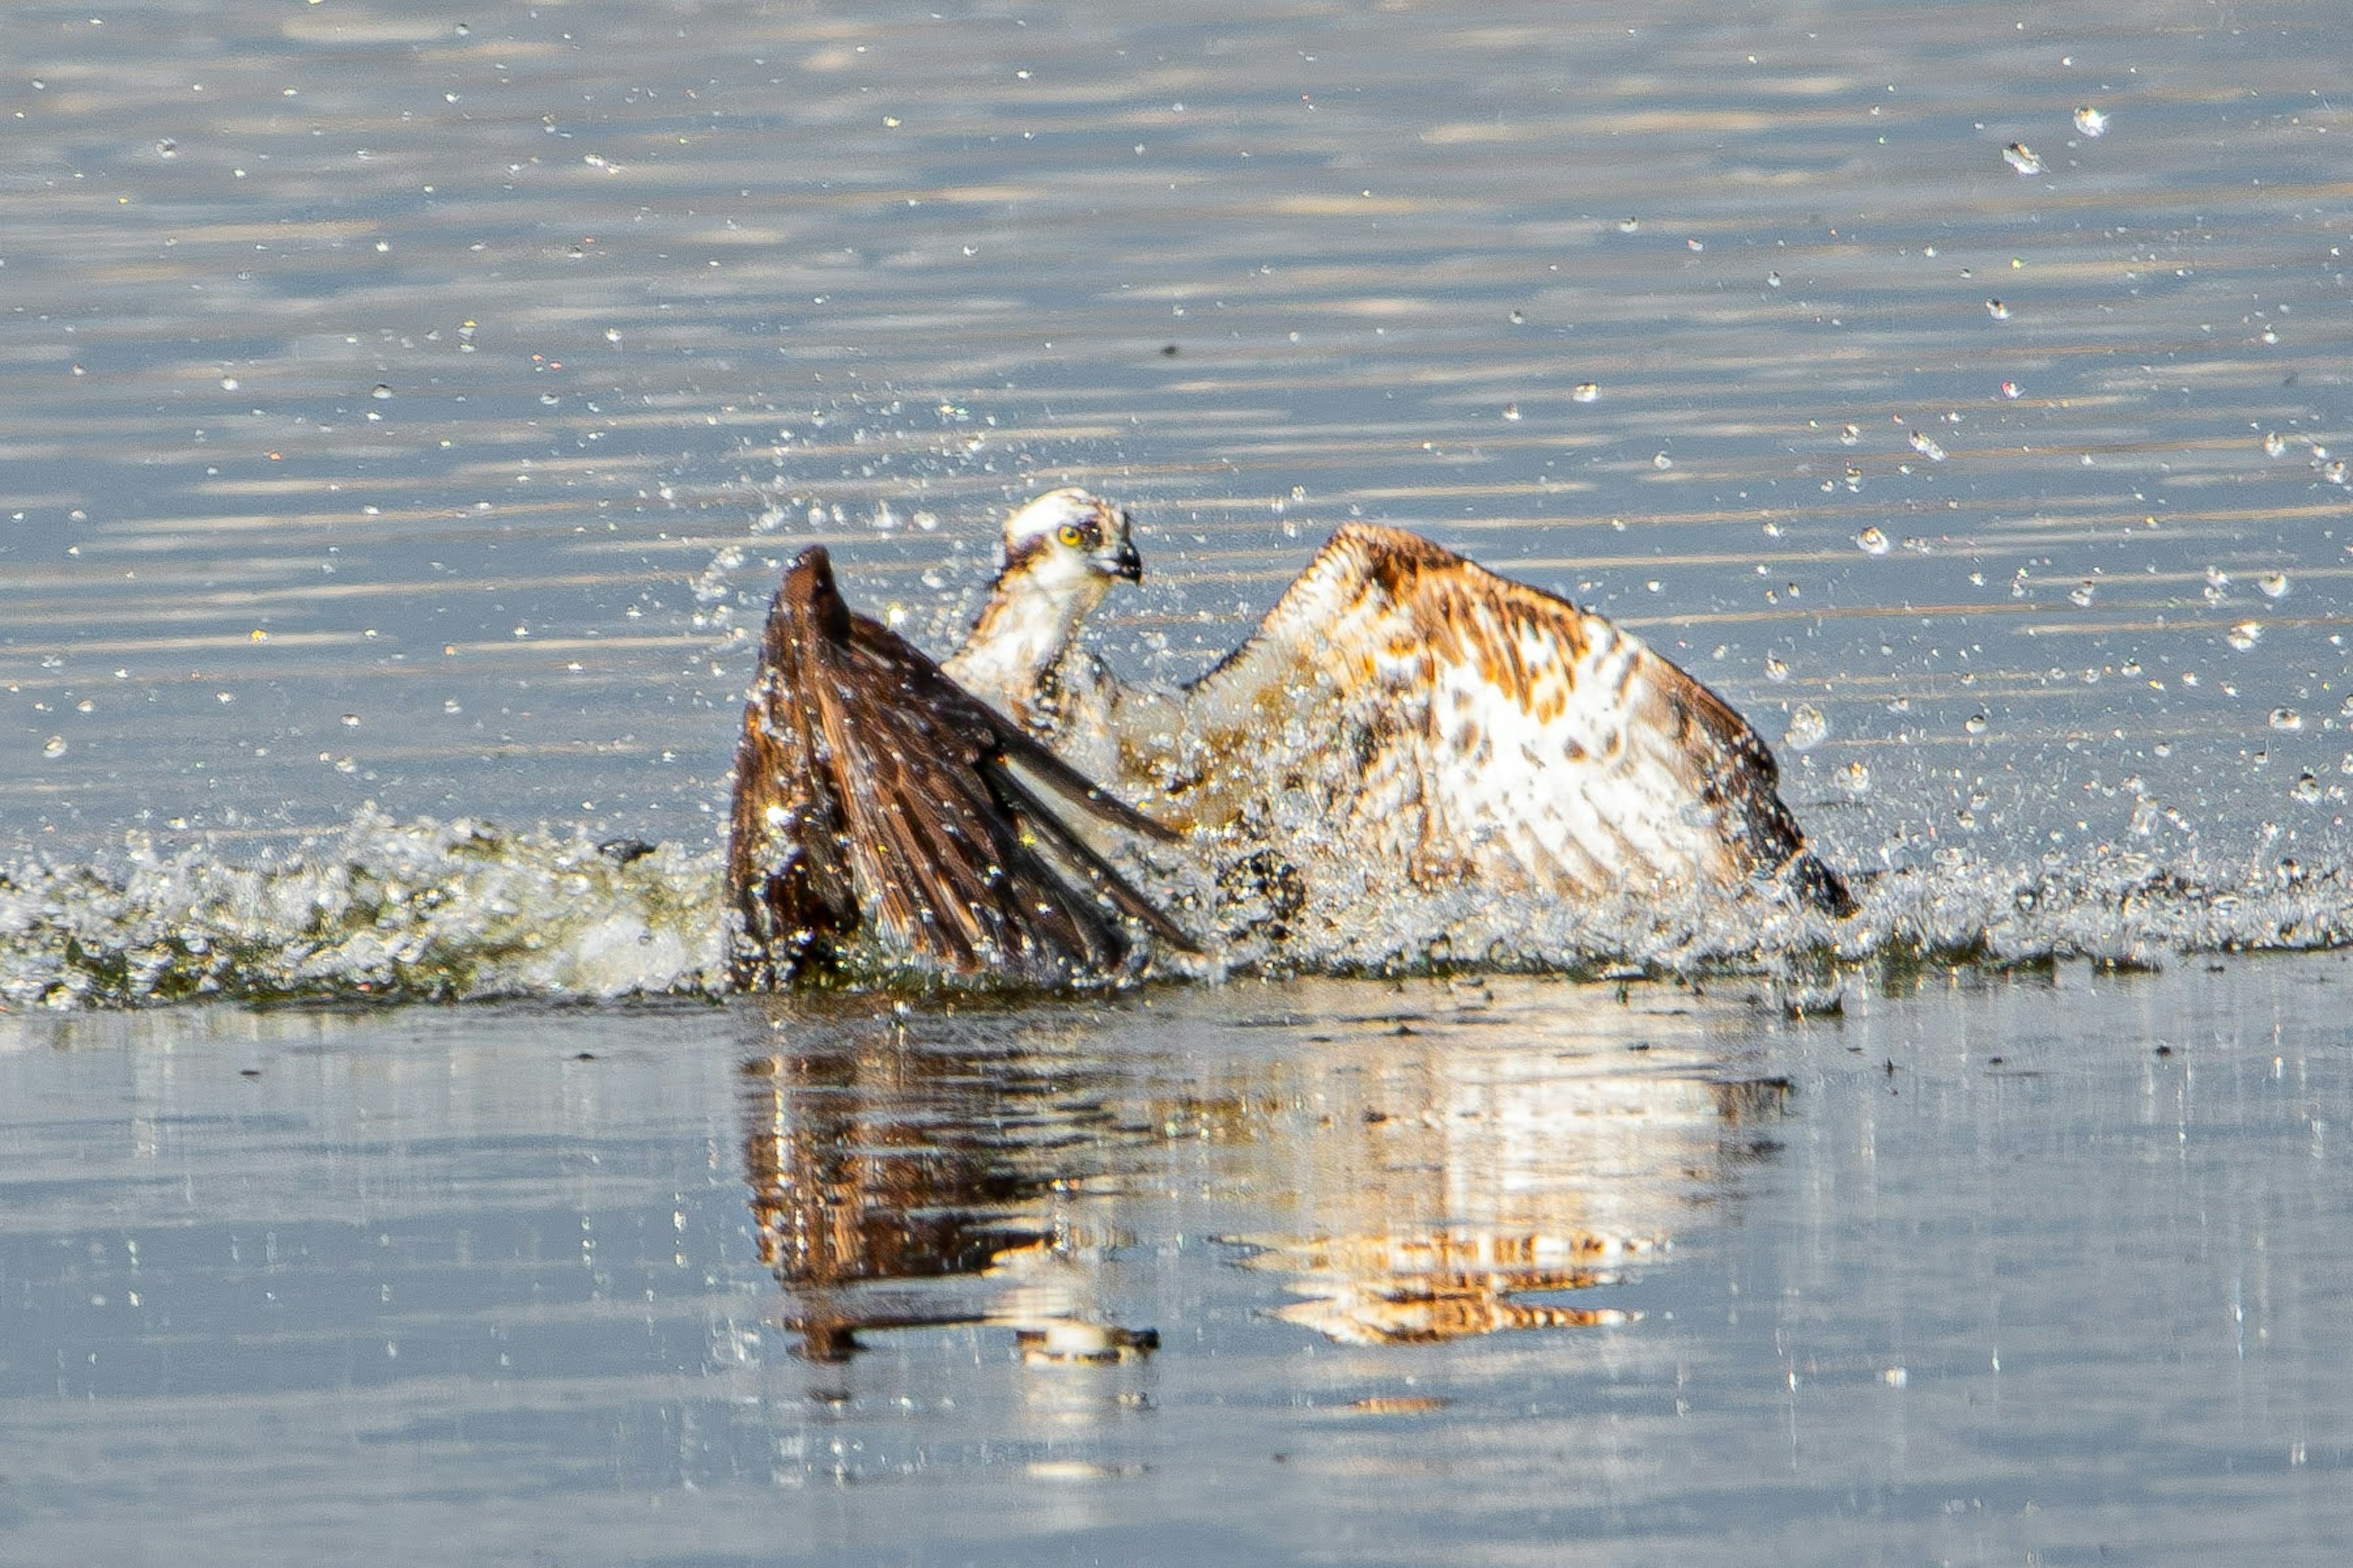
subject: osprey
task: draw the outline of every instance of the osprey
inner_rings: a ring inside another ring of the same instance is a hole
[[[770,610],[736,759],[728,858],[730,978],[738,988],[768,989],[871,961],[1052,986],[1131,973],[1140,960],[1129,922],[1187,952],[1187,935],[1128,883],[1039,796],[1040,787],[1109,825],[1162,839],[1174,834],[1107,795],[1014,724],[947,679],[928,658],[881,624],[850,612],[837,592],[826,550],[812,546],[789,566]]]
[[[1609,620],[1401,531],[1354,523],[1339,528],[1242,644],[1192,683],[1171,690],[1126,683],[1076,640],[1081,625],[1115,584],[1142,578],[1126,511],[1080,489],[1039,496],[1005,521],[1002,568],[966,641],[942,668],[1085,773],[1107,782],[1166,826],[1280,847],[1305,834],[1350,867],[1393,870],[1421,888],[1470,884],[1586,899],[1778,882],[1809,905],[1842,917],[1854,908],[1842,879],[1814,857],[1778,793],[1776,762],[1759,735],[1706,687]]]

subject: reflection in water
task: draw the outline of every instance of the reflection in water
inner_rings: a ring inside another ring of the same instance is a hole
[[[1786,1079],[1734,1079],[1704,1018],[1671,992],[1621,1006],[1593,988],[1549,987],[1508,1008],[1478,988],[1430,1013],[1279,1020],[1311,1034],[1307,1051],[1278,1062],[1231,1048],[1267,1021],[1245,1018],[1181,1058],[1134,1059],[1133,1039],[1113,1026],[912,1017],[808,1032],[744,1067],[745,1167],[763,1261],[783,1288],[802,1354],[819,1363],[847,1361],[865,1330],[975,1323],[1010,1328],[1029,1363],[1111,1362],[1157,1348],[1158,1330],[1124,1322],[1105,1283],[1106,1265],[1134,1232],[1191,1225],[1140,1209],[1178,1188],[1210,1194],[1198,1226],[1245,1247],[1244,1268],[1278,1278],[1293,1300],[1270,1313],[1345,1343],[1385,1344],[1451,1340],[1504,1330],[1625,1323],[1639,1312],[1536,1299],[1622,1283],[1630,1265],[1666,1250],[1694,1206],[1724,1196],[1742,1164],[1774,1148],[1757,1130],[1782,1113]]]
[[[847,1361],[864,1330],[984,1322],[1013,1329],[1026,1362],[1116,1361],[1156,1347],[1157,1332],[1110,1322],[1096,1303],[1095,1270],[1119,1237],[1078,1216],[1071,1197],[1100,1173],[1124,1136],[1102,1104],[1105,1066],[1075,1054],[1051,1029],[956,1029],[944,1040],[926,1039],[895,1021],[879,1019],[744,1064],[744,1163],[761,1257],[788,1296],[787,1324],[801,1335],[801,1354],[818,1362]]]
[[[1620,1284],[1630,1263],[1665,1251],[1693,1204],[1716,1196],[1740,1163],[1770,1150],[1754,1126],[1780,1113],[1788,1086],[1782,1079],[1724,1081],[1722,1064],[1697,1051],[1669,1054],[1648,1039],[1593,1038],[1592,1024],[1660,1023],[1637,1013],[1621,1019],[1588,1016],[1530,1040],[1519,1028],[1480,1027],[1475,1015],[1451,1036],[1401,1036],[1332,1062],[1314,1091],[1331,1132],[1320,1157],[1297,1161],[1298,1206],[1286,1235],[1253,1237],[1250,1267],[1280,1273],[1297,1300],[1275,1314],[1345,1343],[1383,1344],[1444,1341],[1508,1330],[1620,1324],[1640,1315],[1615,1306],[1575,1306],[1525,1298]]]

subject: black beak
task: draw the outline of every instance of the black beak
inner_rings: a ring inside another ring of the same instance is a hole
[[[1112,563],[1112,574],[1133,583],[1140,583],[1143,579],[1143,565],[1139,553],[1130,540],[1122,543]]]

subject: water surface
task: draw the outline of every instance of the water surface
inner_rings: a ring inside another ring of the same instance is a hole
[[[2333,1562],[2348,1526],[2347,1130],[2353,1122],[2353,1043],[2331,1000],[2348,970],[2331,957],[2191,965],[2164,976],[1933,977],[1830,1020],[1784,1023],[1737,994],[1540,982],[1240,984],[1011,1011],[733,1006],[594,1011],[169,1012],[7,1023],[0,1037],[2,1554],[13,1561],[314,1563],[382,1553],[427,1562]]]
[[[596,1562],[2336,1562],[2346,1536],[2348,1052],[2335,952],[2348,939],[2344,202],[2338,8],[2135,0],[2077,15],[1845,0],[1611,12],[1544,5],[825,7],[146,3],[12,12],[0,104],[0,1560]],[[1625,978],[1239,982],[1035,1005],[712,1002],[717,816],[754,626],[783,559],[826,542],[852,598],[944,650],[984,583],[1002,507],[1069,481],[1133,504],[1152,576],[1107,615],[1099,646],[1130,674],[1181,679],[1240,638],[1330,526],[1356,516],[1412,528],[1622,619],[1725,695],[1780,747],[1788,795],[1828,858],[1869,884],[1841,932],[1665,918],[1634,936],[1472,900],[1398,913],[1370,968],[1489,953]]]

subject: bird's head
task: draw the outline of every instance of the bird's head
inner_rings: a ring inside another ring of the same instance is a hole
[[[1024,578],[1046,589],[1086,589],[1098,595],[1114,580],[1142,581],[1142,563],[1131,537],[1129,516],[1124,509],[1078,488],[1065,488],[1040,495],[1009,514],[1004,525],[1002,580]]]

